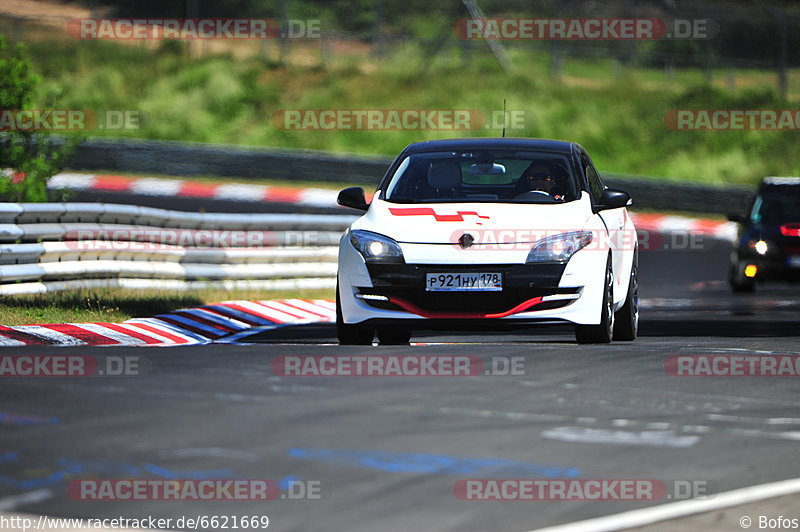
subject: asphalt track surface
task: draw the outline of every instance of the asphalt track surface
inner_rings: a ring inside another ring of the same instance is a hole
[[[332,325],[281,329],[249,338],[250,344],[162,348],[4,348],[0,355],[49,354],[93,355],[102,362],[109,357],[139,357],[141,376],[73,378],[4,378],[0,389],[0,508],[34,514],[82,517],[270,516],[270,531],[523,531],[615,513],[669,501],[461,501],[452,493],[456,481],[473,478],[524,478],[641,479],[701,481],[711,493],[798,476],[800,422],[797,380],[790,377],[674,377],[665,372],[664,361],[674,355],[737,354],[798,354],[800,290],[797,286],[767,286],[750,295],[732,296],[724,282],[730,243],[705,238],[699,249],[644,251],[640,259],[642,310],[641,335],[635,342],[596,346],[577,346],[570,328],[559,327],[494,334],[419,333],[413,340],[424,344],[404,347],[341,347],[334,344]],[[321,499],[256,501],[79,501],[67,496],[66,483],[77,478],[261,478],[320,482]],[[279,355],[477,355],[490,367],[493,357],[522,357],[525,374],[464,377],[283,377],[274,375],[270,363]],[[27,492],[40,502],[3,503]]]

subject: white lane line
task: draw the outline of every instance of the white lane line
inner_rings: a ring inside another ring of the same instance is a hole
[[[561,441],[583,443],[596,443],[611,444],[685,448],[693,446],[701,440],[699,436],[681,436],[670,430],[664,431],[644,431],[640,432],[626,431],[616,431],[604,429],[598,429],[579,427],[557,427],[541,433],[543,438]]]
[[[205,458],[209,457],[214,458],[230,458],[253,462],[258,461],[259,457],[252,453],[231,449],[215,447],[209,448],[186,448],[171,450],[165,450],[158,453],[159,457],[165,459]]]
[[[765,420],[766,424],[774,425],[791,424],[800,424],[800,418],[769,418]]]
[[[537,529],[536,532],[609,532],[644,526],[659,522],[741,505],[800,492],[800,478],[786,480],[745,487],[714,495],[709,499],[695,499],[624,512],[608,516]]]
[[[48,489],[40,489],[24,493],[10,496],[0,499],[0,511],[10,511],[15,509],[19,506],[27,504],[31,504],[41,502],[49,499],[53,497],[52,491]]]

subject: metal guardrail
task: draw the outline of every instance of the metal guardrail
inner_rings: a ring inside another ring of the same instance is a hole
[[[370,187],[376,187],[392,161],[392,157],[336,154],[321,151],[259,148],[169,141],[89,139],[79,146],[68,166],[73,169],[95,171],[99,170],[189,176],[210,175],[243,178],[273,178],[360,184]],[[754,192],[750,186],[720,186],[665,181],[661,178],[605,173],[607,185],[628,191],[634,199],[635,208],[721,214],[732,212],[744,212]]]
[[[738,186],[718,186],[695,183],[680,183],[664,181],[658,179],[612,173],[603,173],[603,180],[610,187],[623,189],[630,194],[634,201],[633,209],[647,209],[659,211],[680,211],[697,213],[726,215],[730,213],[745,213],[755,193],[754,187]]]
[[[313,150],[262,148],[250,148],[239,146],[170,141],[89,139],[78,146],[67,167],[77,170],[110,170],[138,173],[149,173],[180,176],[200,176],[207,175],[246,178],[272,178],[306,180],[325,182],[346,182],[375,186],[387,170],[393,158],[383,156],[366,156],[350,154],[336,154]]]
[[[344,215],[247,214],[191,213],[127,205],[85,203],[7,204],[0,204],[0,295],[34,293],[94,286],[121,286],[143,288],[191,289],[200,285],[230,287],[230,282],[244,282],[247,287],[291,286],[295,288],[328,286],[333,284],[337,266],[337,244],[342,232],[356,217]]]
[[[3,203],[0,206],[0,224],[86,223],[129,224],[139,224],[154,227],[164,227],[225,230],[267,229],[271,231],[305,229],[343,231],[357,217],[344,215],[289,214],[243,213],[196,213],[130,205],[94,203]]]

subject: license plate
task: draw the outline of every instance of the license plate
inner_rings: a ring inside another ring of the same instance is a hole
[[[790,267],[795,268],[800,268],[800,255],[791,255],[793,256],[789,256],[788,263]]]
[[[502,274],[495,272],[477,272],[475,273],[428,273],[426,277],[426,291],[502,291]]]

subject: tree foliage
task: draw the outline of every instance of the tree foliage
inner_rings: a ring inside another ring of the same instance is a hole
[[[71,141],[66,142],[55,139],[44,131],[25,130],[19,131],[0,132],[0,170],[4,170],[4,174],[0,177],[0,201],[41,202],[48,200],[47,183],[48,179],[61,170],[79,140],[75,138]],[[24,49],[20,44],[9,46],[0,34],[0,112],[29,109],[35,104],[35,92],[41,80],[33,71]]]

